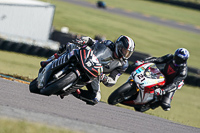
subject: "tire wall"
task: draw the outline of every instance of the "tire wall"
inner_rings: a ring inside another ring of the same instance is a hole
[[[25,43],[19,43],[5,40],[0,38],[0,49],[2,50],[15,52],[22,53],[30,55],[38,56],[43,57],[48,57],[54,54],[56,51],[49,49],[37,46],[31,45],[29,45]]]
[[[164,3],[178,6],[183,7],[189,8],[197,10],[200,10],[200,5],[198,1],[196,0],[196,2],[191,0],[150,0],[152,1]]]

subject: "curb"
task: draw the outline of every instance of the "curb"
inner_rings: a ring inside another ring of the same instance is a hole
[[[28,84],[29,86],[30,83],[31,82],[19,79],[9,76],[1,74],[0,73],[0,78],[6,79],[7,80],[19,82],[24,84]]]

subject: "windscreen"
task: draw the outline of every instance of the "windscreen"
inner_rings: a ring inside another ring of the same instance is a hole
[[[159,79],[164,77],[164,76],[156,66],[155,63],[154,65],[150,65],[150,66],[146,68],[145,73],[144,72],[145,77],[155,79]]]
[[[94,54],[102,65],[105,64],[106,64],[110,61],[112,60],[112,52],[108,47],[103,44],[99,43],[96,44],[91,47],[93,51]]]

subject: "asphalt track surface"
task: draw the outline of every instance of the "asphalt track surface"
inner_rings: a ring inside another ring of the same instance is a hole
[[[82,131],[88,133],[138,133],[138,132],[145,133],[153,132],[172,133],[199,133],[200,129],[175,123],[168,120],[127,109],[121,108],[116,106],[112,106],[101,102],[94,106],[88,105],[81,101],[75,98],[71,95],[61,99],[57,96],[52,96],[48,97],[30,93],[28,89],[28,84],[25,84],[0,78],[0,116],[12,117],[25,120],[53,125],[62,127],[70,129],[77,131]]]
[[[145,15],[135,12],[125,11],[121,9],[117,8],[111,8],[109,7],[105,9],[99,8],[94,4],[92,4],[88,2],[81,0],[60,0],[63,1],[71,3],[82,6],[95,9],[104,11],[105,12],[116,14],[129,17],[132,18],[139,19],[145,21],[154,23],[159,25],[163,25],[166,26],[183,30],[190,32],[192,32],[200,34],[200,27],[187,24],[179,23],[172,20],[169,20],[161,19],[157,17]]]

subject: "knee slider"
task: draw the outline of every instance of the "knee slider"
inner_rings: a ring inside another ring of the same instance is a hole
[[[98,103],[101,99],[101,93],[99,92],[98,91],[95,98],[97,101]]]

